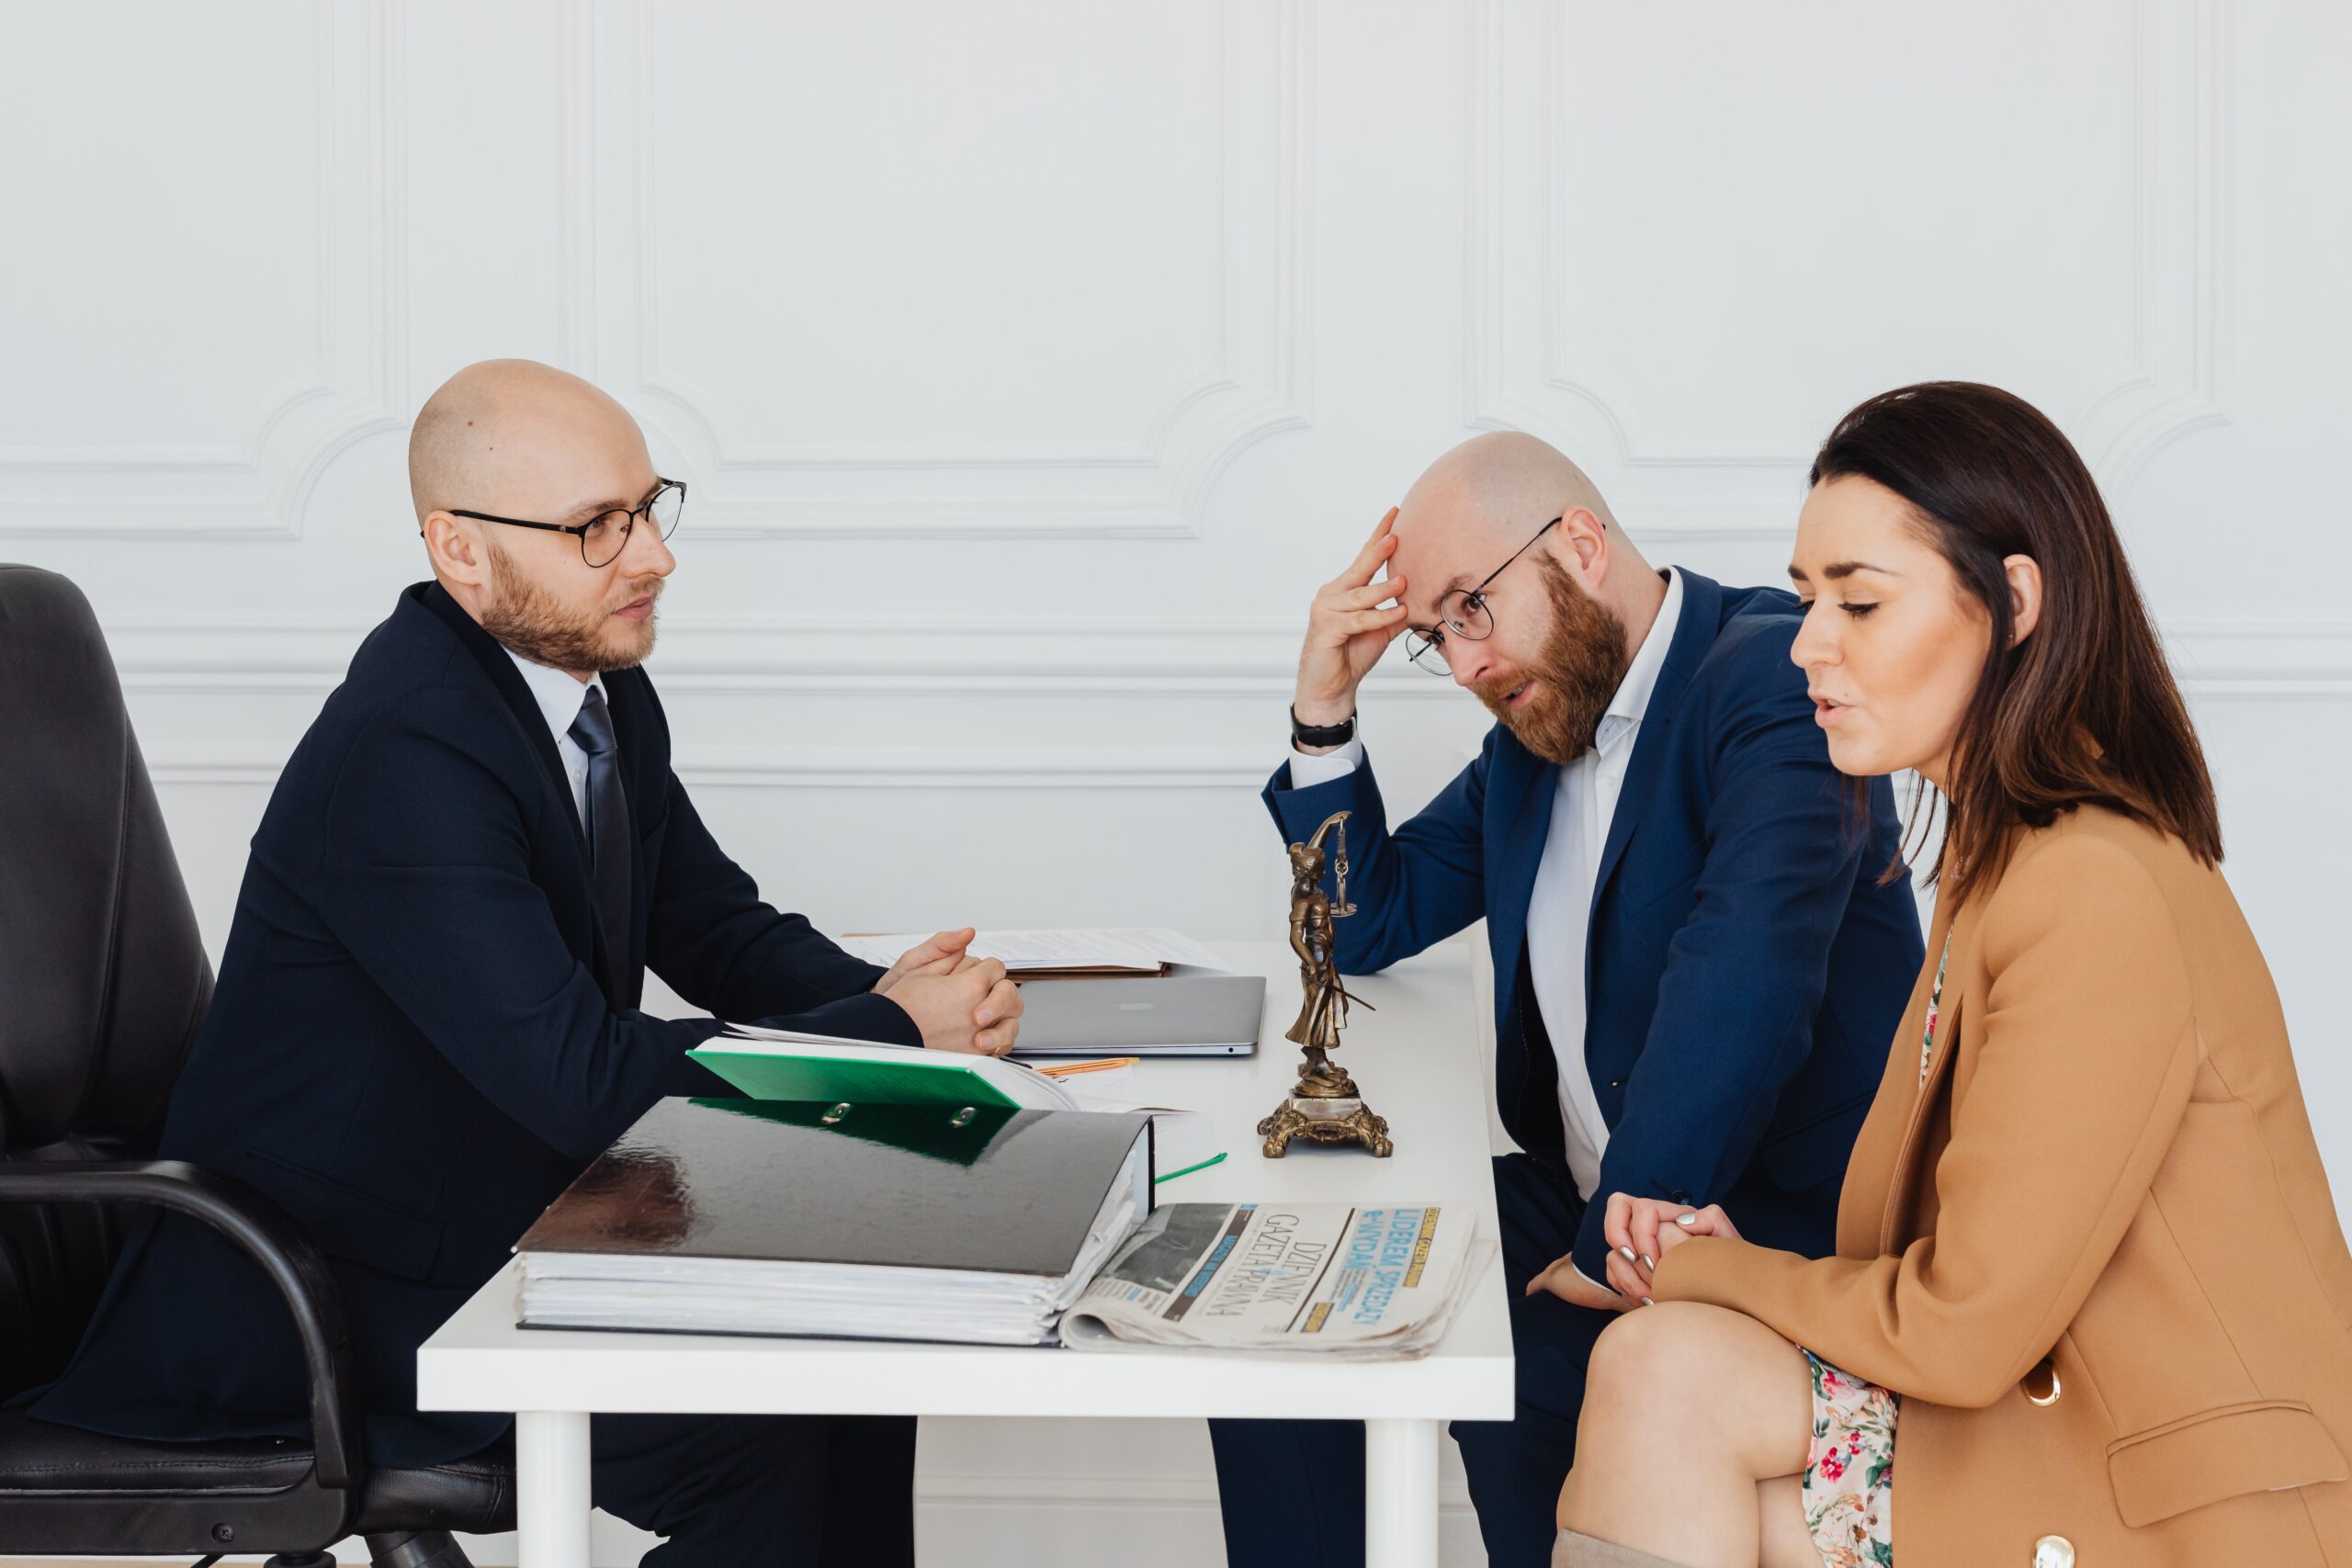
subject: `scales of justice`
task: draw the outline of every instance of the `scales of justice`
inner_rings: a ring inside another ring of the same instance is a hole
[[[1333,920],[1356,912],[1345,891],[1349,869],[1344,822],[1351,813],[1342,810],[1325,819],[1307,841],[1287,846],[1293,875],[1289,919],[1290,944],[1300,959],[1303,998],[1299,1016],[1284,1037],[1303,1046],[1304,1065],[1292,1094],[1258,1125],[1265,1158],[1282,1158],[1293,1138],[1317,1144],[1363,1145],[1377,1158],[1393,1153],[1387,1122],[1366,1107],[1352,1078],[1328,1055],[1339,1046],[1349,1002],[1372,1007],[1347,993],[1336,967]],[[1337,829],[1334,867],[1338,906],[1322,890],[1325,835]]]

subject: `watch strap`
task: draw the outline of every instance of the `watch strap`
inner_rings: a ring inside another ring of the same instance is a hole
[[[1298,717],[1294,705],[1291,710],[1292,735],[1295,743],[1301,746],[1333,747],[1343,745],[1355,738],[1357,726],[1356,715],[1351,714],[1341,724],[1329,726],[1312,726],[1305,724]]]

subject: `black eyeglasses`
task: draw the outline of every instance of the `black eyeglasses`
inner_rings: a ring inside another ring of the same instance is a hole
[[[686,489],[684,482],[662,479],[652,494],[636,509],[617,508],[605,512],[582,525],[563,525],[516,519],[452,508],[450,515],[536,530],[566,533],[578,538],[584,563],[592,569],[607,565],[623,551],[639,519],[650,521],[664,540],[673,533],[682,515]]]
[[[1484,640],[1493,630],[1492,617],[1483,594],[1486,588],[1552,528],[1563,521],[1564,514],[1549,521],[1515,553],[1473,589],[1455,589],[1440,598],[1437,609],[1439,625],[1424,634],[1417,630],[1408,632],[1404,640],[1408,657],[1418,668],[1441,676],[1452,673],[1442,651],[1447,629],[1469,640]]]

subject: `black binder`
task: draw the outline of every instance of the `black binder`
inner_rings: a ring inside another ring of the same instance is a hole
[[[709,1099],[661,1100],[567,1190],[522,1238],[525,1325],[659,1328],[675,1331],[841,1334],[1033,1342],[1048,1337],[1060,1309],[1151,1208],[1151,1129],[1148,1116],[984,1106],[878,1105]]]

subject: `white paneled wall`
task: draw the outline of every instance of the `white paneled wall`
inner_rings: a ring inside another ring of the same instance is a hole
[[[207,933],[217,948],[270,781],[363,635],[424,567],[403,491],[404,421],[443,376],[473,358],[526,354],[591,375],[638,412],[662,467],[694,485],[654,668],[701,808],[775,897],[836,927],[1166,919],[1206,934],[1272,934],[1283,868],[1253,794],[1277,756],[1303,603],[1430,457],[1476,428],[1532,429],[1585,463],[1653,554],[1736,582],[1778,580],[1810,449],[1846,406],[1895,382],[1956,375],[2004,383],[2058,416],[2101,476],[2187,686],[2221,786],[2233,879],[2277,971],[2331,1168],[2352,1173],[2352,1071],[2335,1027],[2352,838],[2335,781],[2352,761],[2352,536],[2339,522],[2352,318],[2344,288],[2352,13],[2329,0],[1989,0],[1969,6],[1560,4],[1560,0],[782,1],[242,0],[235,6],[10,4],[0,156],[0,554],[71,573],[105,619]],[[1213,1487],[1197,1427],[939,1423],[924,1439],[925,1539],[983,1562],[1069,1563],[1215,1560]],[[1476,705],[1398,662],[1368,686],[1364,727],[1396,807],[1431,793],[1477,741]],[[1457,1484],[1448,1551],[1478,1561]]]

